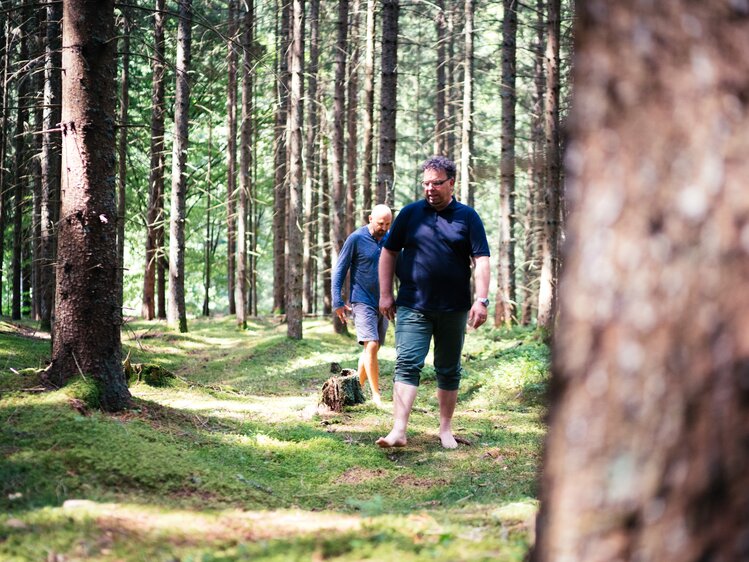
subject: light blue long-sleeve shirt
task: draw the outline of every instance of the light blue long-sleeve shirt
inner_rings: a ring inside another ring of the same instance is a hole
[[[350,268],[350,302],[364,303],[378,309],[379,295],[378,264],[381,250],[387,238],[387,234],[379,241],[374,238],[366,225],[354,231],[346,240],[338,257],[331,282],[332,289],[332,303],[334,310],[344,305],[341,292],[346,275]]]

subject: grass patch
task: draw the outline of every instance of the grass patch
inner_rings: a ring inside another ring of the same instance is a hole
[[[535,482],[543,433],[541,397],[548,370],[548,350],[529,330],[503,332],[487,329],[469,333],[466,344],[465,375],[455,420],[456,433],[470,443],[450,452],[442,449],[437,435],[438,411],[434,380],[426,374],[410,424],[408,448],[383,451],[372,444],[390,429],[391,415],[368,402],[334,415],[317,414],[318,393],[332,362],[355,368],[360,350],[353,339],[334,335],[326,320],[305,321],[305,339],[296,343],[285,339],[285,327],[270,320],[255,320],[243,332],[231,318],[192,321],[189,334],[177,334],[159,322],[130,322],[123,334],[123,348],[132,363],[157,364],[175,374],[177,382],[159,387],[134,379],[132,408],[112,415],[79,404],[87,395],[82,381],[55,392],[31,392],[21,368],[43,366],[49,355],[49,340],[0,323],[0,357],[13,363],[15,372],[5,365],[0,380],[0,560],[44,559],[55,553],[77,560],[350,560],[398,558],[402,560],[521,560],[527,551],[535,509]],[[390,401],[394,350],[388,345],[381,352],[383,395]]]

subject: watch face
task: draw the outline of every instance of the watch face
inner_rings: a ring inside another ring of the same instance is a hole
[[[479,298],[478,301],[485,306],[488,306],[490,301],[489,300],[488,298]]]

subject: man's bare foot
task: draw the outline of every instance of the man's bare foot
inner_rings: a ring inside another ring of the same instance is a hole
[[[445,432],[440,434],[440,440],[443,448],[449,449],[453,449],[457,448],[458,444],[455,438],[451,432]]]
[[[405,436],[395,435],[391,432],[388,436],[377,439],[376,443],[380,448],[402,447],[406,446],[407,440]]]

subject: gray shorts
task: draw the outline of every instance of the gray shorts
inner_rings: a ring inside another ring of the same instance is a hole
[[[380,314],[378,310],[371,306],[363,303],[351,303],[358,342],[361,344],[368,341],[378,341],[380,345],[384,344],[386,334],[388,325],[388,320]]]

